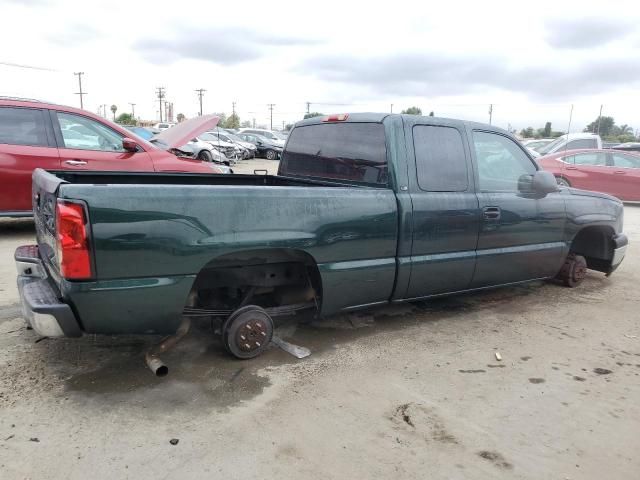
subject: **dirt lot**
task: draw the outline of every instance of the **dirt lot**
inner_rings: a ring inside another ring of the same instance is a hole
[[[14,247],[32,241],[33,227],[29,221],[0,221],[0,475],[1,479],[201,478],[362,479],[368,478],[473,479],[640,479],[640,337],[639,310],[640,254],[635,246],[640,240],[640,207],[625,208],[626,230],[633,244],[621,268],[610,278],[592,273],[577,290],[542,283],[332,318],[322,324],[281,327],[282,336],[312,349],[312,356],[300,361],[275,348],[256,360],[243,362],[229,358],[205,328],[195,329],[167,359],[171,372],[167,378],[157,379],[143,366],[143,351],[157,339],[144,337],[61,339],[39,339],[33,331],[27,331],[20,316],[12,255]],[[499,350],[504,360],[496,361],[495,352]]]

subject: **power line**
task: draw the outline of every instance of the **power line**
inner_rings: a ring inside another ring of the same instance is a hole
[[[202,116],[203,114],[203,102],[202,100],[204,93],[206,90],[202,88],[198,89],[196,89],[195,92],[197,92],[199,99],[199,107],[200,105],[199,115]]]
[[[78,76],[79,88],[79,92],[75,93],[80,96],[80,106],[82,110],[83,108],[83,96],[87,93],[82,91],[82,83],[81,79],[84,74],[84,72],[73,72],[75,73],[73,74]]]
[[[269,108],[270,112],[270,129],[273,130],[273,111],[275,104],[267,104]]]
[[[165,90],[167,90],[163,87],[156,87],[158,102],[159,100],[159,110],[160,122],[164,121],[163,120],[162,115],[162,101],[165,97]]]

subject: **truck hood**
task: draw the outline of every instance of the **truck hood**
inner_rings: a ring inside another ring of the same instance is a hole
[[[622,203],[622,201],[616,197],[608,194],[599,192],[584,190],[573,188],[568,188],[568,189],[572,195],[584,196],[596,198],[601,198],[610,200],[618,203]]]
[[[210,130],[216,126],[219,121],[219,117],[215,115],[203,115],[205,116],[196,117],[180,123],[168,129],[164,130],[153,138],[150,142],[160,147],[167,149],[177,149],[186,144],[192,139],[204,132]]]

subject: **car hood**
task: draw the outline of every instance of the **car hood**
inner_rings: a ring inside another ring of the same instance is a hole
[[[192,139],[204,132],[210,130],[216,126],[219,121],[219,117],[215,115],[206,115],[204,116],[196,117],[180,123],[168,129],[164,130],[155,136],[152,140],[154,144],[159,144],[167,149],[178,148],[186,144]]]
[[[577,189],[578,188],[568,188],[568,189],[572,195],[584,196],[596,198],[600,198],[610,200],[614,202],[621,203],[621,200],[614,196],[604,193],[593,191]]]

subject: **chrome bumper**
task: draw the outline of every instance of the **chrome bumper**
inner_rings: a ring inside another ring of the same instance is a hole
[[[49,279],[38,253],[37,245],[21,246],[16,250],[14,257],[18,272],[17,283],[21,301],[24,320],[40,335],[48,337],[59,337],[63,336],[76,337],[83,335],[71,307],[60,300]]]

